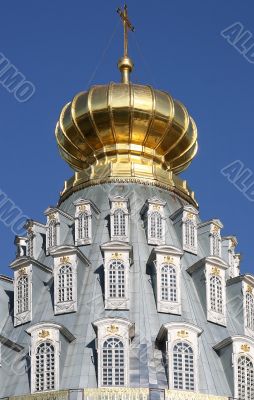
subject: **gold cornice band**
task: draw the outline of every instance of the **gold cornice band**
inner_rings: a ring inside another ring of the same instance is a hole
[[[186,181],[182,181],[170,171],[166,171],[155,164],[148,165],[131,161],[127,162],[122,160],[118,162],[112,162],[112,161],[101,164],[94,165],[88,169],[80,172],[76,172],[74,176],[69,180],[65,181],[65,185],[60,197],[59,204],[66,200],[71,194],[90,186],[108,183],[135,183],[144,185],[155,186],[170,191],[192,205],[197,208],[198,206],[193,193],[187,185]]]

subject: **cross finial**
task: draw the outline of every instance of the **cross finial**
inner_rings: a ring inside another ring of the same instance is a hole
[[[124,29],[124,57],[128,57],[128,30],[132,30],[130,31],[134,32],[134,27],[131,23],[128,17],[128,13],[127,6],[125,3],[123,11],[119,8],[118,7],[117,12],[122,20]]]
[[[121,19],[123,23],[124,31],[124,56],[119,60],[118,65],[119,68],[122,74],[122,82],[125,83],[129,83],[129,74],[132,70],[133,68],[133,64],[131,60],[128,56],[128,30],[134,31],[134,28],[130,21],[128,17],[127,5],[125,4],[123,9],[122,11],[119,7],[117,10],[118,15],[119,14]]]

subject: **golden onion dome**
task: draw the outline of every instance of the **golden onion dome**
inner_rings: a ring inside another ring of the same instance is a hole
[[[188,113],[184,105],[172,98],[168,93],[154,89],[150,86],[127,83],[111,83],[107,85],[98,85],[76,95],[72,101],[63,108],[56,130],[57,141],[62,156],[75,171],[84,170],[101,159],[116,160],[118,155],[129,157],[142,157],[143,161],[150,160],[158,164],[163,168],[178,173],[184,170],[190,163],[197,151],[197,131],[195,123]]]
[[[73,169],[82,175],[75,177],[75,182],[88,181],[98,183],[99,177],[130,177],[137,176],[169,184],[172,176],[186,169],[197,152],[197,129],[195,123],[182,103],[172,98],[170,94],[147,85],[130,83],[129,76],[133,68],[133,64],[127,53],[127,34],[128,28],[133,30],[127,15],[127,9],[124,7],[124,11],[118,10],[125,26],[124,56],[119,60],[118,65],[122,75],[122,82],[103,85],[95,85],[87,91],[79,93],[63,109],[56,127],[56,137],[61,155]]]

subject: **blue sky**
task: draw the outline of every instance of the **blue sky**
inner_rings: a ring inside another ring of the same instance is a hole
[[[221,35],[221,31],[236,22],[240,23],[244,32],[249,30],[251,39],[254,34],[253,16],[254,10],[254,1],[218,0],[171,1],[167,0],[128,0],[130,17],[137,30],[130,38],[130,53],[136,66],[132,78],[134,82],[147,83],[169,92],[184,103],[197,123],[199,134],[199,152],[189,169],[182,174],[196,194],[202,219],[219,218],[224,225],[223,235],[236,235],[239,242],[238,249],[243,255],[242,272],[253,272],[253,247],[254,203],[219,171],[235,160],[240,160],[242,167],[251,173],[254,169],[253,160],[254,131],[253,120],[253,87],[254,65]],[[1,4],[0,27],[0,51],[35,87],[36,91],[29,101],[22,103],[18,102],[13,94],[0,85],[1,125],[0,189],[29,217],[44,222],[43,211],[50,205],[56,204],[63,182],[72,175],[70,168],[60,159],[54,137],[54,128],[62,106],[72,99],[75,94],[92,84],[120,80],[116,64],[122,53],[122,29],[115,9],[123,4],[115,0],[53,0],[32,0],[14,1],[10,0]],[[15,255],[14,236],[11,230],[0,221],[0,273],[9,273],[8,266]],[[250,175],[248,186],[254,182]]]

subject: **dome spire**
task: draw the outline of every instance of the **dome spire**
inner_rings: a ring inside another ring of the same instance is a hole
[[[129,58],[128,53],[128,30],[130,30],[134,33],[134,27],[131,23],[128,17],[128,13],[127,6],[125,3],[123,11],[119,8],[117,9],[117,13],[119,14],[121,19],[123,23],[124,33],[124,53],[123,57],[119,60],[118,65],[119,70],[121,71],[122,77],[122,83],[124,83],[128,84],[129,82],[129,75],[133,68],[133,63],[131,59]]]

